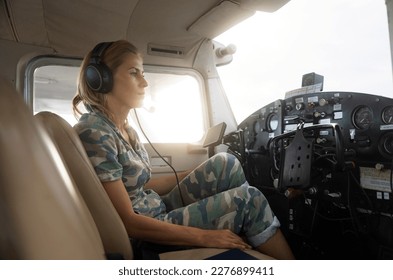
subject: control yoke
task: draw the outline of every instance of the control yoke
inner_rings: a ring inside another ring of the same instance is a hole
[[[319,137],[321,130],[331,130],[334,137],[334,142],[335,149],[334,154],[336,170],[344,170],[345,162],[344,162],[343,139],[342,133],[339,125],[334,123],[328,124],[318,124],[306,127],[305,128],[303,123],[298,125],[296,130],[282,134],[271,139],[269,143],[269,149],[275,171],[279,173],[278,189],[284,192],[289,188],[302,189],[306,189],[310,187],[311,173],[314,162],[320,155],[316,156],[315,154],[319,148],[315,143],[315,139]]]

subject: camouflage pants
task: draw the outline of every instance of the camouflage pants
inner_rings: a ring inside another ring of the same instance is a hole
[[[257,189],[248,185],[240,162],[232,155],[225,153],[219,153],[202,164],[180,182],[180,191],[177,186],[168,194],[163,197],[163,200],[166,205],[168,213],[160,219],[167,222],[206,229],[229,229],[237,234],[246,236],[250,244],[255,247],[263,243],[275,233],[280,224],[274,215],[264,195]]]

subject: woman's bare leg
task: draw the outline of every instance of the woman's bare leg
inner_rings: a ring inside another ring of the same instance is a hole
[[[257,247],[256,249],[262,253],[263,253],[277,259],[281,259],[286,260],[295,259],[291,249],[290,248],[285,238],[280,229],[278,229],[274,235],[264,243]]]

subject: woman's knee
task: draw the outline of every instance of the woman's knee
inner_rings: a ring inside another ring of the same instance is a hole
[[[221,169],[224,171],[227,176],[232,175],[244,177],[244,174],[243,169],[239,160],[233,155],[228,153],[223,152],[217,154],[211,158],[213,164],[216,168]]]
[[[220,152],[211,157],[210,160],[215,163],[215,164],[220,163],[220,165],[224,165],[226,162],[230,161],[230,154],[224,152]]]
[[[237,158],[233,155],[229,153],[225,152],[220,152],[211,157],[210,160],[214,161],[215,162],[220,161],[218,162],[227,163],[240,163]]]
[[[258,216],[261,212],[266,214],[271,212],[270,206],[264,194],[258,189],[252,186],[244,185],[240,187],[239,188],[239,192],[242,197],[246,202],[249,208],[253,211],[258,211]]]

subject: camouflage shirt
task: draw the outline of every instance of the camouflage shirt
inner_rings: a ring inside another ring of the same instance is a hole
[[[157,218],[166,212],[166,207],[159,195],[155,192],[151,190],[145,190],[144,185],[150,180],[151,174],[151,169],[148,155],[136,132],[131,126],[127,125],[127,132],[130,138],[131,144],[126,141],[112,121],[103,114],[97,111],[93,111],[82,115],[79,121],[74,127],[80,138],[84,146],[88,156],[100,180],[103,182],[122,180],[130,198],[135,212],[148,216]]]

